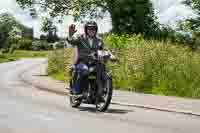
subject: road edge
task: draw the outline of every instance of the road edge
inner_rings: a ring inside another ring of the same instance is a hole
[[[168,108],[164,108],[156,106],[147,105],[137,104],[124,103],[119,101],[113,101],[110,103],[114,105],[127,106],[140,108],[147,109],[160,111],[167,112],[178,113],[180,114],[191,115],[200,117],[200,113],[191,111],[183,110],[172,109]],[[69,95],[69,91],[68,89],[70,88],[65,88],[66,92],[62,91],[64,92],[57,91],[52,89],[48,89],[50,88],[50,86],[46,87],[48,86],[42,86],[41,84],[37,84],[33,82],[27,78],[25,80],[24,75],[32,69],[36,67],[40,67],[42,65],[46,63],[46,61],[43,62],[35,65],[34,65],[24,70],[19,76],[20,80],[26,84],[30,85],[39,89],[45,91],[60,95],[64,96],[68,96]],[[52,79],[52,83],[54,81],[56,81]]]

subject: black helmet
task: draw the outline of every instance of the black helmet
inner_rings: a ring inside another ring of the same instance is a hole
[[[96,22],[94,21],[90,21],[86,23],[84,29],[86,36],[87,34],[87,28],[90,27],[94,27],[97,33],[98,29],[98,27]]]

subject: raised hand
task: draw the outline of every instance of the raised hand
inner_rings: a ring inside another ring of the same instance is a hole
[[[71,36],[77,32],[76,27],[76,25],[72,24],[69,26],[69,35]]]

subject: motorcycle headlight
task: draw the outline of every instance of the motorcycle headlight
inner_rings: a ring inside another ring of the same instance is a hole
[[[95,68],[94,67],[90,67],[89,70],[89,72],[93,72]]]

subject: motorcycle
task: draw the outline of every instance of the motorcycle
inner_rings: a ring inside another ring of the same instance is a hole
[[[111,71],[107,71],[105,66],[107,62],[107,61],[111,60],[112,61],[116,61],[116,59],[114,55],[109,51],[105,50],[98,50],[94,52],[87,56],[89,60],[87,66],[88,66],[88,70],[85,75],[83,81],[84,85],[81,84],[81,88],[82,92],[81,91],[81,96],[77,97],[77,95],[74,95],[73,87],[75,82],[76,67],[72,67],[70,73],[71,77],[70,82],[70,94],[69,99],[70,97],[70,103],[71,107],[76,108],[78,108],[81,104],[82,103],[96,105],[96,110],[102,112],[106,111],[108,108],[111,102],[113,90],[112,81],[112,75]]]

